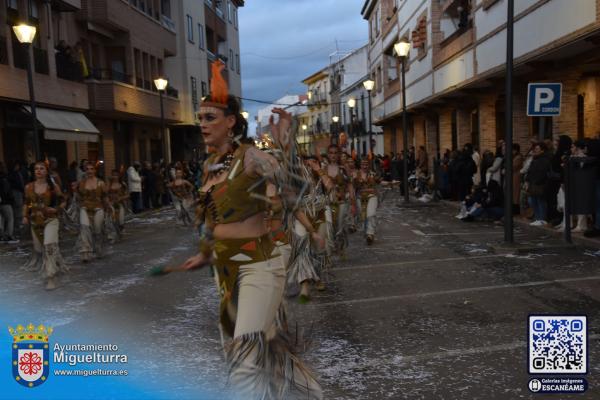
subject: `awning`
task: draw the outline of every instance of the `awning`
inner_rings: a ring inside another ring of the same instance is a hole
[[[80,113],[68,111],[43,108],[36,108],[36,116],[38,121],[44,128],[44,138],[49,140],[73,141],[78,142],[98,142],[98,137],[99,131],[86,116]],[[29,113],[31,113],[31,109],[28,105],[23,108]]]

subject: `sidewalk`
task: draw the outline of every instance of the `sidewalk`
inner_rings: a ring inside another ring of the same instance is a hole
[[[513,220],[515,225],[517,225],[531,232],[542,232],[554,238],[558,238],[562,240],[566,247],[567,246],[571,245],[563,240],[564,231],[558,231],[550,225],[535,227],[530,226],[530,220],[522,216],[515,216]],[[600,249],[600,238],[587,238],[581,233],[573,233],[571,234],[573,245],[586,246],[592,247]],[[461,202],[449,200],[440,200],[438,203],[453,207],[454,209],[459,210]]]

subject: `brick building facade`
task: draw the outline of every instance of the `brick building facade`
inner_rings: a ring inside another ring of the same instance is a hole
[[[0,0],[0,20],[5,21],[0,30],[0,73],[3,78],[0,87],[0,160],[9,163],[16,160],[33,162],[31,118],[24,106],[29,105],[29,98],[26,65],[27,55],[12,33],[12,26],[22,21],[36,26],[37,34],[31,50],[34,68],[33,79],[37,107],[51,117],[63,116],[63,125],[50,129],[38,115],[38,131],[42,156],[58,158],[60,171],[64,173],[69,163],[83,159],[104,160],[106,172],[137,160],[159,161],[165,153],[162,145],[170,143],[161,136],[159,94],[152,80],[163,75],[165,59],[176,55],[176,31],[163,14],[164,7],[170,7],[170,1],[153,0],[142,2],[118,0],[59,0],[50,2],[38,0]],[[168,86],[164,98],[165,118],[168,124],[180,122],[181,116],[177,89]],[[68,126],[82,120],[83,116],[95,132],[83,135],[79,126]]]
[[[413,44],[407,62],[406,83],[406,98],[409,115],[409,146],[426,144],[429,154],[436,155],[446,150],[461,149],[465,143],[472,143],[481,149],[494,151],[499,140],[504,138],[506,27],[506,0],[430,0],[426,1],[366,0],[361,13],[370,25],[369,55],[371,75],[377,86],[373,94],[373,121],[385,129],[385,153],[401,151],[402,147],[402,131],[399,62],[393,60],[393,44],[403,38]],[[569,2],[558,0],[515,1],[515,25],[513,114],[514,139],[524,150],[532,138],[549,138],[557,134],[567,134],[573,138],[594,137],[600,133],[599,99],[600,67],[598,52],[600,44],[600,0]],[[563,84],[561,116],[543,119],[526,116],[527,86],[529,82],[559,82]]]

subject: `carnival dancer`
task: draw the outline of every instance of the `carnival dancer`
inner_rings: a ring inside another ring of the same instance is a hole
[[[107,192],[107,188],[103,180],[97,178],[97,169],[95,164],[91,162],[87,162],[85,166],[85,176],[78,184],[78,188],[77,192],[80,209],[80,231],[78,239],[78,247],[82,262],[89,262],[94,255],[99,258],[103,256],[104,238],[104,218],[105,214],[104,209],[109,207]]]
[[[193,222],[190,209],[193,205],[193,196],[194,186],[184,178],[184,174],[182,168],[177,168],[175,172],[175,179],[166,186],[171,190],[173,201],[177,215],[177,221],[181,223],[185,226],[192,224]]]
[[[234,97],[228,96],[226,84],[221,75],[224,65],[217,61],[212,68],[211,94],[203,101],[198,115],[205,143],[217,150],[205,163],[203,184],[200,190],[200,203],[203,208],[203,235],[199,254],[190,258],[182,265],[181,269],[193,269],[212,263],[221,297],[220,322],[222,333],[232,338],[225,351],[230,368],[230,382],[244,399],[285,399],[295,396],[306,399],[319,399],[323,397],[320,386],[312,375],[293,352],[289,339],[277,327],[277,315],[283,300],[285,273],[280,254],[271,239],[268,215],[267,182],[276,183],[284,172],[274,158],[250,144],[243,143],[247,133],[247,122],[240,113],[240,105]],[[274,129],[288,130],[292,116],[277,108],[280,118]],[[285,207],[291,199],[283,194],[282,200]]]
[[[59,247],[59,225],[58,213],[64,208],[66,204],[60,187],[49,179],[48,168],[44,162],[37,162],[34,166],[35,181],[25,185],[25,200],[23,208],[23,224],[31,226],[33,245],[32,259],[23,267],[28,270],[36,270],[41,272],[43,277],[47,280],[46,289],[51,290],[56,288],[56,277],[60,274],[66,272],[68,268],[63,259]]]
[[[329,187],[329,198],[334,228],[335,242],[335,250],[340,256],[344,257],[345,248],[348,246],[348,230],[346,220],[350,205],[355,203],[355,194],[351,182],[344,165],[340,163],[340,150],[337,145],[331,144],[328,149],[329,163],[326,167],[323,175],[327,175],[331,179],[331,183]]]
[[[326,244],[327,228],[325,213],[327,201],[326,197],[315,179],[312,165],[319,165],[316,160],[306,161],[301,170],[303,181],[307,182],[307,190],[303,191],[299,200],[299,210],[295,215],[290,228],[291,254],[288,266],[288,289],[299,284],[300,290],[298,299],[299,303],[304,304],[310,301],[310,284],[315,284],[318,289],[323,289],[322,276],[326,269],[329,261]],[[321,167],[316,167],[319,171]]]
[[[125,204],[129,197],[129,193],[125,184],[120,181],[120,174],[118,170],[113,169],[111,175],[108,186],[107,192],[109,207],[108,212],[106,212],[105,223],[106,235],[111,243],[115,243],[120,238],[124,228],[126,208]]]
[[[357,192],[361,219],[363,222],[364,230],[366,237],[366,243],[371,246],[374,240],[376,225],[376,211],[378,207],[377,185],[378,181],[377,177],[374,171],[371,170],[369,161],[366,157],[361,160],[361,168],[358,172],[355,180],[354,180]]]

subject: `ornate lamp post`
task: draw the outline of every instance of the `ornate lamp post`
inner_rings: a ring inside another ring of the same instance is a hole
[[[406,103],[406,91],[405,76],[406,60],[407,60],[410,48],[410,43],[404,40],[402,40],[394,45],[394,49],[401,60],[402,84],[402,105],[403,127],[403,179],[404,199],[405,203],[409,203],[408,178],[408,127]]]
[[[334,124],[335,130],[336,131],[332,134],[330,143],[332,144],[336,144],[338,143],[339,127],[338,122],[339,124],[339,116],[335,115],[331,117]]]
[[[159,93],[160,101],[160,107],[161,129],[161,136],[163,148],[163,161],[165,164],[169,162],[167,155],[167,143],[165,129],[164,107],[163,102],[163,92],[165,92],[168,85],[168,80],[162,78],[158,78],[153,81]]]
[[[364,88],[368,91],[368,116],[369,122],[368,126],[369,146],[369,152],[372,156],[373,152],[372,135],[372,118],[371,95],[371,91],[374,89],[375,83],[373,80],[369,79],[363,82]],[[373,162],[373,157],[371,157],[371,162]]]
[[[36,27],[25,24],[21,24],[12,27],[15,34],[20,43],[25,46],[27,54],[27,72],[29,92],[31,113],[32,117],[32,128],[34,151],[35,161],[39,161],[41,158],[41,154],[38,134],[37,131],[37,123],[36,104],[34,92],[33,71],[30,49],[36,33]]]
[[[352,98],[350,98],[347,102],[348,108],[349,106],[350,116],[350,127],[351,147],[351,154],[354,149],[355,144],[354,141],[353,116],[354,118],[354,109],[356,106],[356,99]]]

